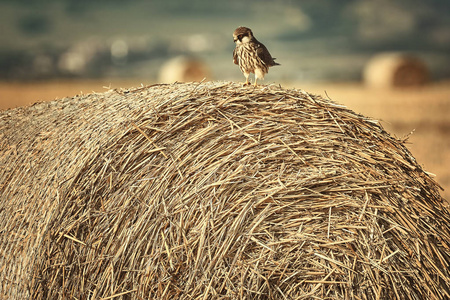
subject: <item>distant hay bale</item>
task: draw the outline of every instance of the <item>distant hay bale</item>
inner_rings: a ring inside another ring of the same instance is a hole
[[[429,72],[424,62],[417,57],[410,55],[399,53],[383,53],[373,57],[367,64],[363,74],[364,82],[369,86],[383,88],[421,86],[428,82],[429,78]]]
[[[160,85],[81,96],[0,112],[0,299],[367,299],[448,299],[450,295],[450,215],[439,193],[439,187],[418,164],[402,142],[389,135],[378,123],[333,102],[300,90],[286,90],[276,86],[245,88],[233,83],[208,82],[200,84]]]
[[[207,78],[209,79],[211,75],[210,74],[209,69],[206,64],[198,59],[186,56],[178,56],[166,62],[161,68],[159,75],[159,81],[163,83],[186,82],[191,82],[195,81],[199,82]]]

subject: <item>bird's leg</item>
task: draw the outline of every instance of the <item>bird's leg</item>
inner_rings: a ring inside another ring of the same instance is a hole
[[[254,88],[255,87],[257,87],[257,81],[258,77],[255,76]]]
[[[246,78],[245,84],[244,82],[243,85],[244,86],[250,85],[249,78],[250,73],[244,73],[244,75]]]
[[[256,68],[255,71],[255,81],[254,85],[256,88],[257,84],[257,80],[260,79],[264,79],[264,71],[262,69]]]

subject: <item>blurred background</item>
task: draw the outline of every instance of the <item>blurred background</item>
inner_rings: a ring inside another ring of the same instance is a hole
[[[360,80],[363,67],[371,56],[382,51],[403,51],[415,54],[425,61],[432,72],[433,79],[437,80],[450,77],[450,1],[446,0],[421,1],[417,0],[308,0],[297,1],[281,0],[276,1],[236,0],[225,1],[189,0],[131,0],[127,1],[111,0],[0,0],[0,78],[7,80],[34,80],[72,78],[143,78],[156,81],[159,70],[166,60],[179,55],[189,55],[199,58],[209,66],[212,78],[220,80],[232,80],[239,79],[235,66],[230,61],[234,45],[231,32],[240,25],[252,28],[256,37],[264,43],[284,67],[272,70],[269,80],[283,81],[350,80]]]
[[[411,151],[426,170],[437,174],[437,181],[447,189],[443,195],[450,200],[450,121],[448,115],[450,111],[450,0],[277,0],[273,1],[239,0],[219,1],[197,0],[124,0],[0,0],[0,109],[7,109],[82,93],[102,92],[111,88],[124,88],[161,82],[209,80],[243,81],[244,77],[232,60],[233,42],[232,33],[237,26],[250,27],[258,39],[263,42],[281,65],[270,69],[263,84],[275,83],[287,87],[293,87],[324,95],[360,113],[383,121],[383,126],[390,132],[400,138],[409,137]]]

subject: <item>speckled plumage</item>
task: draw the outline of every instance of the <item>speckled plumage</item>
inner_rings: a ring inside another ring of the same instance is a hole
[[[236,47],[233,52],[233,62],[239,66],[241,71],[247,79],[244,85],[249,85],[249,77],[250,73],[255,73],[255,87],[257,84],[257,79],[264,79],[264,75],[268,73],[269,67],[279,65],[271,55],[265,46],[254,37],[250,28],[244,27],[238,27],[233,34],[234,42],[236,43]]]

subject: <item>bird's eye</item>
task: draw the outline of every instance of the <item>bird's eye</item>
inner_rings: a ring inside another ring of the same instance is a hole
[[[241,33],[239,36],[238,34],[238,39],[241,40],[243,36]]]

